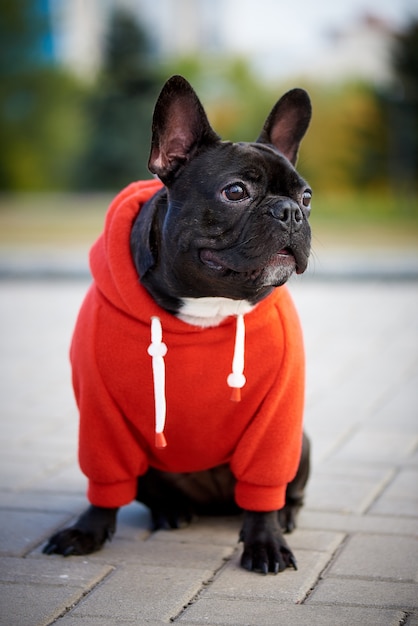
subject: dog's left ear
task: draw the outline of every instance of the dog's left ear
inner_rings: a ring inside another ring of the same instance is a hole
[[[299,146],[302,139],[309,125],[312,113],[310,98],[305,90],[296,88],[283,95],[273,108],[265,124],[257,142],[271,144],[277,148],[294,166],[296,162]]]
[[[190,84],[182,76],[173,76],[164,85],[156,104],[153,118],[151,151],[148,166],[150,171],[156,174],[165,183],[169,183],[185,164],[195,156],[201,147],[216,143],[220,139],[211,127],[202,105]]]

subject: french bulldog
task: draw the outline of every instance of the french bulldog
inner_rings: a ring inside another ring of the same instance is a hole
[[[166,82],[154,109],[149,170],[156,175],[149,198],[139,206],[134,185],[122,194],[119,204],[130,207],[125,234],[112,207],[108,219],[109,234],[97,244],[91,260],[95,282],[81,312],[72,347],[74,385],[81,418],[79,463],[91,481],[89,492],[90,506],[71,527],[55,533],[44,548],[44,554],[81,555],[96,551],[114,535],[118,508],[135,498],[150,508],[155,529],[178,528],[197,515],[243,514],[241,566],[250,571],[276,573],[297,564],[283,534],[294,529],[309,474],[309,441],[302,432],[303,394],[303,357],[297,320],[285,284],[293,273],[302,274],[307,267],[311,237],[309,219],[312,191],[295,168],[299,146],[311,119],[310,97],[303,89],[293,89],[281,97],[272,109],[256,142],[225,142],[215,133],[195,92],[185,79],[176,75]],[[225,335],[234,358],[228,385],[239,394],[224,402],[223,368]],[[150,366],[138,357],[146,340],[140,338],[140,326],[153,336],[147,355]],[[160,423],[153,447],[150,411],[153,396]],[[83,414],[90,414],[91,424],[83,426]],[[105,325],[102,334],[94,335],[99,324]],[[176,329],[179,333],[179,347],[174,347]],[[283,472],[285,486],[276,485]],[[137,385],[130,376],[137,369]],[[168,359],[177,351],[178,361]],[[215,365],[204,365],[209,358]]]

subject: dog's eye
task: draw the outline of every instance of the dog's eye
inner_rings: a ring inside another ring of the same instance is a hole
[[[304,207],[308,208],[310,205],[312,196],[312,192],[309,190],[305,190],[302,196],[302,203]]]
[[[228,201],[238,202],[243,200],[247,198],[248,194],[245,188],[242,184],[238,183],[234,183],[229,185],[223,189],[222,194]]]

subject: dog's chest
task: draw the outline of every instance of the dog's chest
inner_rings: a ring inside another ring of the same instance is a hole
[[[204,297],[200,298],[183,298],[181,307],[176,316],[183,321],[196,326],[207,327],[216,326],[229,316],[249,313],[256,306],[245,300],[237,300],[221,297]]]

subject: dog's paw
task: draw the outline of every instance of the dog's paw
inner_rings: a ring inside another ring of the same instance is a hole
[[[283,531],[287,533],[291,533],[297,526],[297,520],[298,514],[302,505],[298,503],[296,504],[287,503],[283,508],[278,511],[278,517],[279,523]]]
[[[265,574],[270,572],[276,574],[283,571],[290,566],[297,570],[296,560],[293,554],[283,536],[277,518],[277,512],[260,513],[246,511],[243,526],[241,531],[240,538],[244,543],[244,548],[241,560],[241,565],[244,569]]]
[[[99,550],[107,540],[111,540],[116,528],[116,521],[117,509],[110,509],[91,506],[77,521],[74,525],[66,529],[60,531],[53,535],[43,549],[43,553],[48,555],[55,554],[59,554],[65,556],[90,554]]]
[[[182,510],[174,508],[165,510],[157,509],[151,509],[153,529],[154,531],[161,530],[171,530],[185,528],[191,523],[195,516],[191,510],[186,509]]]
[[[55,554],[59,554],[64,556],[79,555],[84,555],[92,553],[99,550],[103,545],[106,539],[102,540],[97,538],[93,534],[84,532],[74,527],[62,530],[51,537],[46,545],[43,549],[43,553],[48,555]]]

